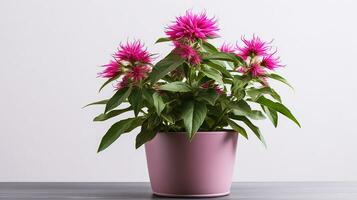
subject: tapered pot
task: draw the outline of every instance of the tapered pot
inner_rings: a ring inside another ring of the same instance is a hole
[[[211,197],[228,195],[230,191],[235,158],[238,134],[234,132],[224,131],[216,132],[198,132],[190,143],[186,133],[158,133],[154,139],[145,144],[145,148],[149,175],[152,189],[154,194],[162,196],[179,197]]]

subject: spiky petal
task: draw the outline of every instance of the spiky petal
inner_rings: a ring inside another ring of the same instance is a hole
[[[235,49],[234,49],[232,44],[227,43],[223,43],[221,47],[220,46],[220,51],[223,52],[230,53],[234,53],[235,51]]]
[[[241,46],[237,45],[237,50],[239,50],[239,55],[244,59],[245,59],[250,56],[252,57],[257,56],[264,56],[268,55],[268,51],[272,47],[268,46],[268,43],[263,41],[258,37],[254,35],[252,36],[254,37],[250,40],[248,40],[243,37],[242,40],[244,44],[244,46],[240,47]]]
[[[106,64],[102,66],[106,68],[101,72],[99,73],[98,74],[99,77],[108,78],[112,78],[116,76],[120,73],[120,65],[117,61],[113,60],[112,60],[107,64]]]
[[[124,76],[123,76],[122,80],[117,83],[114,87],[118,90],[120,90],[128,86],[128,85],[130,81],[130,76],[126,75]]]
[[[263,58],[260,65],[265,67],[271,70],[275,70],[274,69],[279,67],[283,67],[285,65],[281,65],[279,59],[280,58],[276,58],[272,56],[274,55],[272,53],[271,55],[265,56]]]
[[[255,63],[251,65],[250,69],[249,69],[253,77],[259,77],[265,75],[266,71],[265,73],[265,70],[258,64]]]
[[[218,37],[217,31],[219,30],[216,24],[216,20],[213,18],[208,18],[204,12],[199,14],[195,14],[190,11],[186,11],[186,14],[182,16],[176,17],[176,21],[172,25],[168,26],[165,32],[171,40],[176,40],[187,39],[191,41],[194,41],[198,39],[205,39],[209,38]]]
[[[148,74],[148,72],[152,71],[150,66],[135,66],[133,67],[132,67],[130,71],[127,73],[127,77],[128,75],[134,82],[138,82],[146,78],[147,78]]]
[[[194,48],[189,45],[180,43],[178,42],[174,42],[175,47],[174,52],[179,55],[183,58],[187,60],[192,64],[196,65],[200,63],[201,62],[201,58],[198,52]]]
[[[138,62],[143,63],[150,63],[152,60],[151,56],[148,51],[144,48],[144,44],[139,40],[136,40],[132,42],[128,42],[124,44],[120,44],[118,50],[114,55],[114,57],[118,59],[120,61],[126,61],[132,63]]]

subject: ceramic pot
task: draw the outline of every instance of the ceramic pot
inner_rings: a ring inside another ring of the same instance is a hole
[[[191,143],[188,138],[187,134],[178,132],[176,133],[158,133],[154,139],[145,144],[145,148],[149,175],[152,189],[154,194],[161,196],[180,197],[211,197],[228,195],[230,190],[235,159],[238,134],[235,132],[221,131],[215,132],[197,132]]]

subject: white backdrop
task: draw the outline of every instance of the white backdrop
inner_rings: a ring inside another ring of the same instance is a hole
[[[148,181],[144,149],[134,150],[134,139],[137,132],[125,135],[107,150],[97,155],[96,150],[100,139],[112,122],[98,123],[91,122],[92,118],[102,110],[97,107],[81,109],[86,103],[109,97],[113,90],[108,88],[101,94],[96,93],[103,80],[95,77],[100,65],[106,63],[119,42],[129,39],[143,39],[151,52],[163,53],[171,47],[165,44],[153,45],[156,38],[164,36],[164,27],[187,9],[197,11],[206,10],[209,15],[215,15],[219,21],[221,39],[214,42],[220,45],[223,41],[234,42],[244,35],[249,36],[254,33],[266,40],[274,39],[286,68],[279,71],[295,86],[295,91],[280,85],[276,87],[301,122],[301,130],[288,120],[281,118],[280,125],[276,130],[269,121],[259,122],[269,147],[265,149],[253,136],[248,142],[240,137],[234,181],[296,181],[357,180],[357,148],[356,115],[357,89],[355,76],[357,72],[356,59],[357,52],[356,1],[351,0],[287,1],[140,1],[136,0],[124,1],[57,0],[53,1],[40,0],[34,1],[0,0],[0,181]]]

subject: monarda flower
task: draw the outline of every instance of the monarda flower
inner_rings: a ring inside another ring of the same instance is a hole
[[[265,67],[271,70],[275,70],[274,69],[279,67],[283,67],[285,65],[281,65],[279,59],[280,58],[274,58],[272,53],[272,55],[270,55],[263,57],[263,58],[260,65]]]
[[[196,65],[200,63],[201,62],[201,58],[198,52],[193,48],[189,45],[180,43],[178,42],[174,42],[175,47],[174,52],[180,56],[185,59],[192,64]]]
[[[265,75],[266,72],[265,71],[259,64],[255,63],[253,63],[250,68],[249,70],[251,73],[253,77],[259,77]]]
[[[234,53],[235,51],[235,50],[232,45],[227,43],[223,43],[221,47],[220,48],[221,53],[222,52],[229,53]]]
[[[120,61],[124,61],[132,63],[132,64],[137,62],[142,63],[149,63],[152,61],[151,56],[147,50],[145,49],[143,44],[138,40],[132,42],[128,42],[124,44],[120,44],[120,45],[117,52],[114,55],[114,57],[118,59]]]
[[[242,40],[244,44],[243,48],[238,45],[237,46],[237,50],[239,50],[239,56],[240,56],[244,59],[248,58],[249,57],[260,56],[264,56],[268,55],[268,50],[270,50],[270,46],[267,45],[269,44],[263,41],[258,37],[254,35],[253,34],[253,38],[250,40],[248,40],[243,37]]]
[[[217,31],[219,30],[216,24],[216,20],[213,18],[208,18],[204,12],[199,14],[195,14],[190,11],[186,11],[186,15],[176,17],[176,21],[172,25],[168,26],[167,30],[165,32],[171,40],[176,40],[187,39],[191,41],[194,41],[198,39],[202,39],[204,40],[210,38],[218,37]]]
[[[124,75],[126,76],[123,76],[122,80],[118,82],[115,86],[116,89],[119,90],[123,89],[123,88],[127,87],[130,81],[130,76],[128,75]]]
[[[112,60],[107,64],[106,64],[102,66],[106,68],[101,72],[99,73],[98,74],[99,77],[108,78],[113,78],[119,74],[120,72],[120,64],[116,61]]]
[[[215,84],[214,89],[217,95],[222,95],[224,92],[223,88],[222,88],[217,85],[216,86]]]
[[[138,82],[148,77],[148,73],[151,71],[151,67],[149,66],[135,66],[130,69],[126,76],[130,77],[134,82]]]

